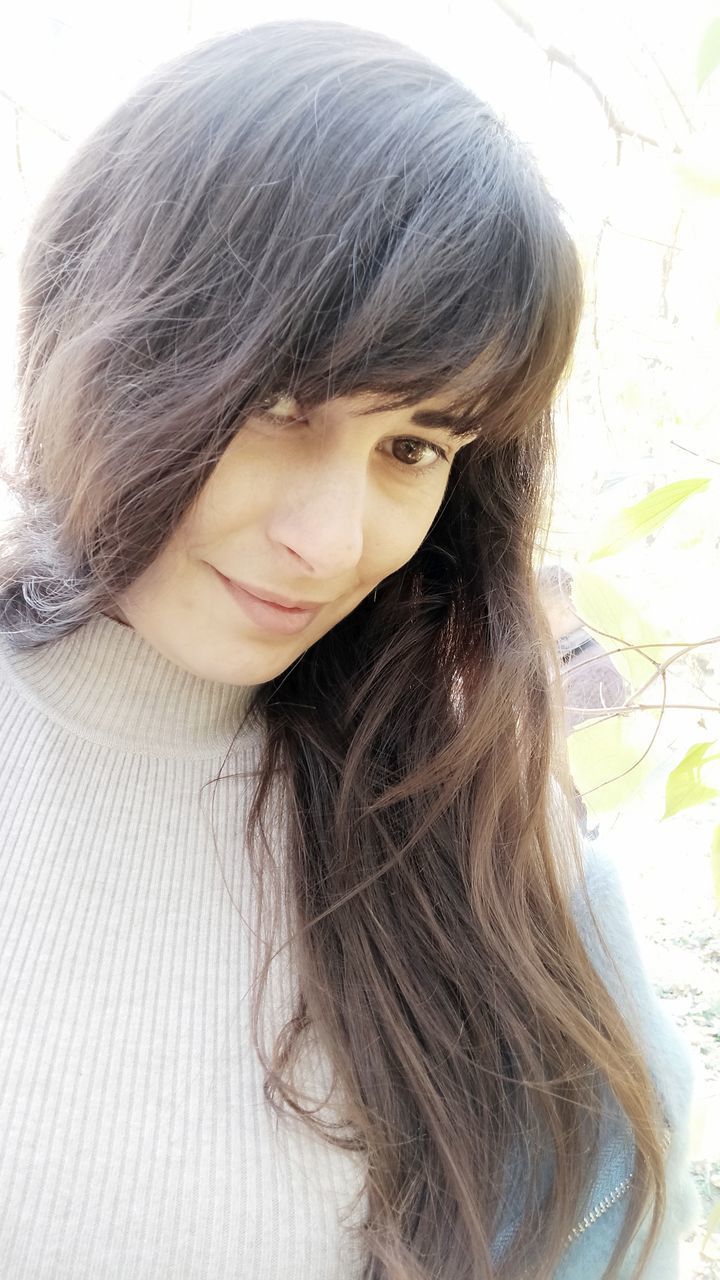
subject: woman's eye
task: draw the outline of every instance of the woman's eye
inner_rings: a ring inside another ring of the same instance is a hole
[[[258,416],[280,425],[290,424],[304,421],[296,402],[292,397],[280,396],[271,401],[267,401],[258,406],[256,412]]]
[[[393,460],[406,470],[413,470],[426,473],[440,463],[449,461],[447,452],[435,443],[415,438],[396,438],[391,442],[394,454]],[[400,456],[395,455],[396,448],[400,451]],[[427,460],[423,465],[423,454]]]
[[[389,441],[391,452],[391,461],[406,474],[427,474],[437,466],[450,461],[447,451],[433,442],[413,437],[395,437]],[[303,417],[300,405],[291,397],[282,396],[259,405],[256,411],[258,417],[274,425],[282,427],[307,424],[308,419]]]
[[[281,415],[268,410],[262,410],[259,416],[272,423],[282,426],[287,426],[301,424],[306,421],[301,415]]]

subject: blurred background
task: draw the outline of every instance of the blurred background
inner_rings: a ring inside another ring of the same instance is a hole
[[[133,0],[100,6],[85,0],[34,0],[0,19],[0,444],[11,466],[16,416],[14,377],[17,258],[33,209],[76,146],[155,64],[213,35],[276,18],[327,17],[383,31],[430,55],[489,102],[531,147],[579,245],[586,273],[586,307],[574,367],[558,404],[558,489],[538,572],[563,661],[568,747],[584,830],[617,858],[654,987],[693,1048],[697,1066],[694,1171],[705,1217],[682,1247],[682,1279],[720,1280],[720,302],[720,0],[686,0],[682,6],[647,0],[462,0],[410,8],[393,0],[292,0],[259,4],[212,0]],[[0,520],[12,507],[0,489]]]

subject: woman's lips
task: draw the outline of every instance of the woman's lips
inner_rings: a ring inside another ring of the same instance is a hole
[[[240,605],[247,617],[260,629],[278,634],[289,635],[297,634],[306,628],[319,612],[321,605],[311,609],[289,608],[262,600],[252,594],[214,569],[217,576],[236,603]]]

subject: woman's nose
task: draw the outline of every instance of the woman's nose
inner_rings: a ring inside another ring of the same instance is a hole
[[[268,532],[273,543],[281,543],[302,559],[316,576],[326,578],[340,577],[354,570],[362,558],[367,500],[367,476],[364,468],[344,469],[342,474],[317,471],[302,484],[293,484],[292,491],[281,496],[276,509],[270,516]]]

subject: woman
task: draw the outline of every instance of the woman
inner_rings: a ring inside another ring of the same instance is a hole
[[[577,254],[533,163],[487,108],[443,70],[386,37],[332,22],[273,23],[213,40],[158,71],[82,146],[37,213],[21,263],[19,518],[5,540],[2,583],[3,757],[2,1252],[8,1276],[410,1280],[667,1274],[687,1212],[685,1053],[647,986],[612,868],[596,853],[583,862],[564,756],[557,664],[539,602],[534,565],[552,468],[551,398],[569,359],[581,307]]]

